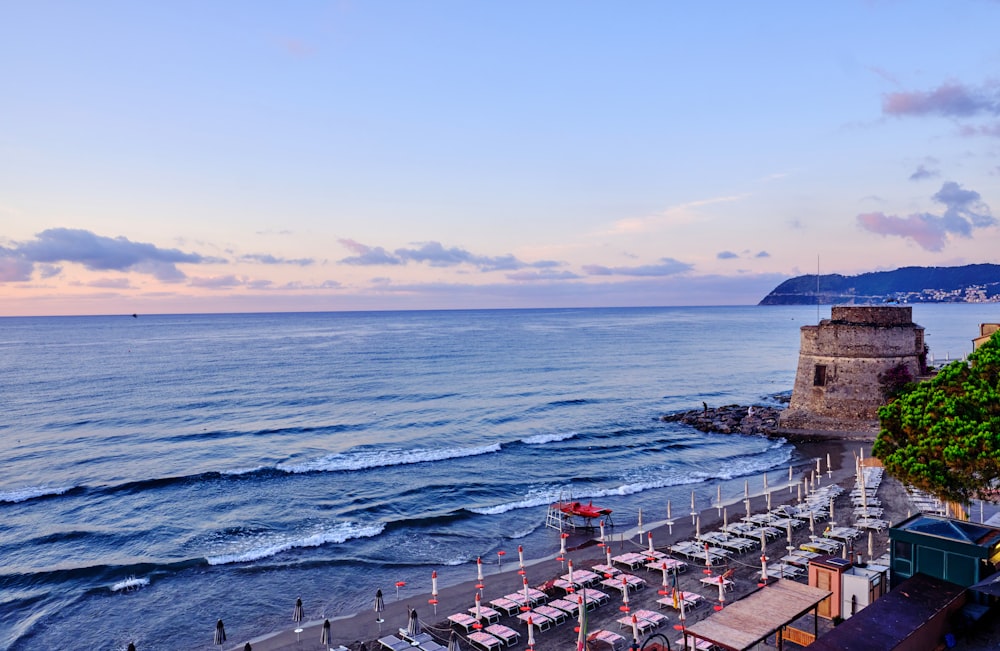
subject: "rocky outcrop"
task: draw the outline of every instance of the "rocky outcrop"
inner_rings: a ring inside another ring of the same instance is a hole
[[[699,409],[663,415],[660,420],[667,422],[681,422],[702,431],[730,434],[735,433],[773,437],[778,437],[778,417],[783,410],[772,406],[752,406],[728,405],[720,407]]]

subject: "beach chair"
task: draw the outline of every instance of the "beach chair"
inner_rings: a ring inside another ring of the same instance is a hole
[[[501,624],[493,624],[485,628],[485,632],[501,640],[508,647],[517,643],[519,639],[520,633],[509,627]]]
[[[529,618],[531,619],[534,626],[540,631],[544,631],[551,627],[554,623],[552,619],[542,613],[533,610],[518,615],[517,619],[521,620],[526,626]]]
[[[664,615],[647,609],[640,609],[634,612],[637,617],[648,621],[652,624],[654,629],[668,622],[668,618]]]
[[[657,627],[650,621],[636,616],[636,624],[640,636],[643,636],[652,631]],[[627,615],[617,619],[621,629],[631,629],[632,625],[632,615]]]
[[[452,624],[462,629],[466,633],[468,633],[475,629],[478,621],[473,617],[464,613],[456,613],[447,617]]]
[[[592,632],[588,635],[588,641],[595,641],[597,640],[605,642],[612,646],[613,651],[624,651],[627,647],[627,641],[625,637],[617,633],[603,629],[599,629]]]
[[[503,645],[502,641],[493,635],[488,633],[479,631],[468,634],[468,638],[471,644],[485,651],[500,651]]]
[[[520,611],[520,604],[505,597],[501,597],[490,601],[490,605],[501,612],[502,612],[507,616],[512,616],[516,614]]]
[[[549,602],[549,606],[556,608],[566,613],[568,617],[577,618],[579,613],[579,603],[568,599],[557,599]]]
[[[488,624],[498,623],[501,618],[501,613],[498,611],[486,606],[480,605],[480,616],[485,619]],[[471,615],[475,615],[476,608],[474,607],[467,610]]]
[[[568,617],[565,611],[546,605],[540,605],[535,607],[534,612],[540,613],[553,621],[554,625],[558,625],[564,622]]]
[[[378,639],[379,644],[384,648],[393,651],[405,651],[410,649],[411,644],[393,635],[389,635]]]

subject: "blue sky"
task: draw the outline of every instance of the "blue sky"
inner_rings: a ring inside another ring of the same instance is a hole
[[[562,2],[5,2],[0,16],[0,315],[716,304],[754,304],[785,277],[816,272],[852,274],[904,266],[1000,262],[996,211],[1000,195],[1000,2]]]

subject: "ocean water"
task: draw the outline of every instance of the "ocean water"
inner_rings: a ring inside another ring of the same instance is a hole
[[[667,500],[686,513],[692,489],[701,508],[713,503],[720,485],[727,497],[742,495],[744,478],[811,462],[782,441],[701,433],[658,418],[668,412],[720,404],[764,404],[792,388],[801,326],[829,316],[829,308],[801,307],[674,308],[6,318],[0,324],[0,649],[123,649],[132,641],[143,651],[209,648],[216,618],[223,617],[231,640],[243,640],[288,626],[294,598],[302,596],[308,620],[369,609],[376,587],[393,596],[395,581],[407,581],[402,594],[427,592],[432,569],[444,584],[474,579],[476,557],[495,565],[498,551],[524,546],[527,558],[549,555],[559,548],[558,534],[543,525],[547,504],[568,495],[614,508],[617,527],[634,526],[640,506],[649,520],[664,519]],[[985,305],[916,305],[913,309],[937,360],[967,354],[980,322],[1000,320],[1000,307]]]

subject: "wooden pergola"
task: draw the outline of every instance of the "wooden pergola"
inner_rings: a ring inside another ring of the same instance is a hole
[[[780,579],[728,606],[717,613],[685,629],[684,634],[685,648],[689,637],[705,641],[731,651],[746,651],[775,634],[777,649],[783,649],[784,629],[793,622],[813,610],[814,622],[814,636],[818,633],[817,608],[819,603],[832,595],[831,591],[801,584],[793,581]]]

